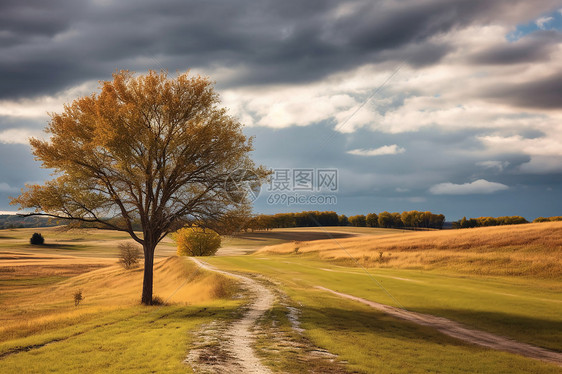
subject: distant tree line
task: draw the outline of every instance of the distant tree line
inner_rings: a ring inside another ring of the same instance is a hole
[[[427,228],[442,229],[445,220],[445,216],[441,214],[434,214],[430,212],[407,211],[400,213],[396,213],[382,212],[378,214],[372,213],[365,215],[357,215],[348,217],[345,215],[339,215],[335,212],[331,211],[307,211],[296,213],[282,213],[271,215],[258,215],[250,219],[247,223],[245,229],[248,230],[267,230],[277,228],[304,227],[331,226],[379,227],[386,228]]]
[[[511,225],[518,224],[529,223],[524,217],[518,216],[503,216],[501,217],[488,217],[470,218],[468,219],[465,217],[457,221],[452,222],[452,226],[454,229],[465,228],[469,228],[490,226]]]
[[[246,229],[255,230],[267,230],[277,228],[306,227],[327,226],[346,226],[350,224],[346,221],[340,221],[340,218],[346,216],[338,216],[337,212],[329,211],[322,212],[316,211],[304,211],[306,212],[294,213],[280,213],[272,215],[266,215],[264,214],[255,216],[246,223]]]
[[[372,213],[366,215],[358,215],[349,217],[348,219],[351,226],[362,227],[400,228],[407,228],[411,229],[422,228],[442,229],[446,217],[442,214],[437,214],[427,211],[405,211],[401,213],[395,212],[392,213],[385,211],[378,214]]]
[[[551,217],[539,217],[533,220],[533,223],[544,222],[562,221],[562,216],[553,216]]]

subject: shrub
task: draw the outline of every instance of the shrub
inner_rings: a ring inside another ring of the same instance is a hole
[[[80,290],[79,290],[74,293],[74,301],[76,308],[79,304],[83,299],[82,291]]]
[[[198,227],[187,227],[179,230],[174,234],[174,239],[178,245],[177,254],[181,256],[210,256],[215,254],[221,246],[221,238],[219,234],[212,230]]]
[[[43,236],[39,233],[34,233],[30,239],[30,244],[35,245],[42,245],[44,244],[44,240]]]
[[[152,302],[151,305],[158,306],[160,306],[167,305],[165,301],[161,298],[159,296],[155,296],[152,298]]]
[[[121,243],[118,245],[119,251],[119,263],[126,269],[130,269],[136,267],[138,263],[141,256],[141,252],[140,248],[136,245],[132,243]]]

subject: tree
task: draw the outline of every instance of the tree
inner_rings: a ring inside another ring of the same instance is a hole
[[[198,227],[186,227],[177,231],[174,235],[174,239],[178,245],[177,254],[181,256],[210,256],[215,254],[221,245],[221,238],[219,234],[212,230]]]
[[[376,213],[368,213],[366,217],[366,225],[370,227],[378,227],[378,217]]]
[[[386,228],[391,228],[393,225],[393,217],[390,212],[385,211],[381,213],[379,213],[378,218],[379,227]]]
[[[126,269],[130,269],[137,266],[139,259],[141,256],[141,252],[138,246],[132,243],[121,243],[118,245],[119,253],[119,263]]]
[[[352,226],[359,227],[365,227],[366,225],[366,219],[365,215],[357,215],[353,216],[350,216],[349,218],[349,222]]]
[[[392,214],[391,212],[392,222],[391,227],[394,228],[399,228],[403,227],[403,223],[401,219],[401,214],[397,212],[393,212]]]
[[[349,220],[347,216],[343,214],[338,216],[338,225],[341,226],[348,226],[349,224]]]
[[[47,130],[51,136],[49,140],[30,139],[33,153],[45,168],[52,168],[58,177],[41,185],[30,185],[11,203],[24,208],[35,208],[33,215],[41,215],[99,224],[109,228],[126,232],[144,248],[144,273],[142,295],[142,304],[152,304],[154,251],[157,244],[168,234],[190,222],[212,221],[241,206],[249,204],[249,197],[238,188],[242,185],[261,183],[269,173],[265,168],[256,166],[249,157],[253,142],[243,134],[241,124],[218,106],[219,99],[210,80],[206,77],[181,74],[174,78],[168,78],[167,72],[151,72],[136,77],[133,72],[121,71],[113,75],[113,81],[102,82],[101,93],[80,98],[66,106],[62,114],[52,114]],[[244,170],[234,178],[230,177],[236,170]],[[136,224],[141,232],[133,231]]]
[[[30,244],[35,245],[43,245],[44,243],[44,237],[39,233],[33,233],[30,239]]]

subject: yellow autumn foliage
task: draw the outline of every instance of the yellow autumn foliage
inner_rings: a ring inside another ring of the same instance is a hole
[[[210,256],[215,254],[221,246],[221,238],[219,234],[210,229],[205,229],[198,227],[185,227],[176,232],[173,237],[177,244],[177,254],[181,256]]]

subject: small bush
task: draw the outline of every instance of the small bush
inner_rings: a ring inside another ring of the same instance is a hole
[[[80,290],[79,290],[74,293],[74,300],[75,306],[76,308],[83,299],[82,291]]]
[[[137,266],[142,253],[139,247],[132,243],[121,243],[118,245],[119,251],[119,262],[125,269],[129,269],[133,268]]]
[[[179,230],[173,235],[178,247],[177,254],[181,256],[210,256],[215,254],[221,246],[221,238],[219,234],[212,230],[198,227],[187,227]]]
[[[160,306],[167,305],[163,299],[158,296],[154,296],[152,299],[152,301],[151,305],[158,306]]]
[[[30,239],[30,244],[33,245],[42,245],[44,244],[44,240],[43,236],[39,233],[34,233]]]

